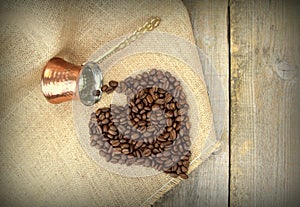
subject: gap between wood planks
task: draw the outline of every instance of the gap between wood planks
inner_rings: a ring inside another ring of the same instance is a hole
[[[229,71],[228,74],[228,97],[229,95],[228,102],[228,106],[229,104],[228,111],[228,123],[229,127],[228,136],[228,204],[227,202],[228,207],[230,206],[230,198],[231,180],[231,137],[231,129],[230,131],[231,123],[231,80],[231,41],[230,22],[230,0],[228,0],[227,11],[227,32],[228,50],[228,67]]]

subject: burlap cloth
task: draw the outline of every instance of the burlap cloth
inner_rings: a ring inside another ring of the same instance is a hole
[[[102,45],[113,39],[133,31],[137,26],[142,25],[149,16],[159,16],[163,21],[157,30],[173,34],[192,42],[194,41],[192,30],[187,11],[181,1],[124,1],[117,1],[26,1],[1,3],[1,50],[0,73],[1,87],[0,158],[1,171],[0,184],[1,189],[0,198],[1,206],[133,206],[150,205],[181,180],[173,179],[163,173],[153,176],[134,178],[119,175],[102,168],[88,156],[81,146],[74,126],[72,106],[71,102],[58,105],[48,104],[42,95],[39,85],[42,68],[49,59],[57,55],[77,64],[82,63]],[[210,135],[212,128],[212,116],[205,85],[201,84],[196,95],[201,97],[201,106],[204,117],[200,131],[202,139],[197,139],[199,143],[203,143]],[[194,154],[189,173],[203,161],[218,145],[213,145],[203,153],[198,152],[202,150],[203,144],[199,144],[191,148]],[[149,65],[148,59],[144,57],[145,65]],[[164,61],[165,68],[169,63]]]

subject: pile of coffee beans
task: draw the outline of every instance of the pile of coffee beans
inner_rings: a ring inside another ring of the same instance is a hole
[[[119,106],[112,104],[108,107],[100,108],[93,114],[92,112],[89,125],[91,145],[98,149],[101,156],[105,157],[107,162],[131,165],[141,165],[145,167],[152,167],[159,171],[163,171],[173,177],[188,178],[187,172],[189,165],[189,160],[191,153],[189,149],[191,145],[191,141],[189,135],[190,126],[188,114],[189,106],[186,101],[186,97],[179,81],[168,72],[164,72],[160,70],[152,69],[151,71],[138,74],[135,78],[129,77],[119,83],[115,81],[110,81],[109,86],[104,85],[101,90],[110,94],[112,89],[119,93],[124,93],[127,97],[127,104],[124,106]]]

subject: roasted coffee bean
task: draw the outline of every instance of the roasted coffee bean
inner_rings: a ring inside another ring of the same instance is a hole
[[[105,107],[101,109],[102,112],[106,112],[105,113],[110,111],[110,108],[106,107]]]
[[[161,171],[163,169],[163,165],[157,165],[157,167],[155,169],[159,171]]]
[[[182,108],[177,112],[181,115],[185,115],[187,112],[187,108]]]
[[[108,87],[108,85],[103,85],[101,88],[102,91],[105,92],[106,92],[106,91]]]
[[[164,104],[165,100],[161,98],[156,100],[155,99],[155,103],[160,105],[163,104]]]
[[[116,88],[118,86],[118,82],[113,80],[112,79],[109,83],[109,86],[113,88]]]
[[[108,133],[114,136],[117,135],[117,131],[115,131],[110,128],[108,131]]]
[[[109,119],[107,118],[106,118],[100,123],[104,125],[109,123]]]
[[[113,139],[115,137],[113,135],[109,134],[107,134],[107,136],[109,139]]]
[[[121,149],[128,149],[130,145],[128,144],[125,143],[121,144]]]
[[[168,78],[167,77],[163,79],[164,80],[160,82],[162,82],[162,87],[160,87],[166,90],[168,90],[170,85]]]
[[[151,165],[151,161],[148,159],[146,159],[144,163],[145,168],[146,167],[149,167]]]
[[[113,146],[110,146],[107,152],[108,152],[108,154],[112,155],[113,151]]]
[[[136,140],[141,136],[137,133],[134,133],[131,137],[131,139]]]
[[[110,116],[110,112],[106,112],[105,114],[105,118],[109,118]]]
[[[171,152],[169,151],[165,151],[161,154],[166,157],[167,157],[171,155]]]
[[[119,146],[120,145],[120,141],[118,140],[112,140],[111,143],[112,146],[115,147]]]
[[[111,145],[107,142],[105,142],[104,145],[107,150]]]
[[[151,95],[148,95],[146,96],[147,102],[151,104],[153,101],[153,99]]]
[[[134,147],[135,151],[136,150],[139,148],[143,145],[143,142],[141,141],[137,141]]]
[[[117,147],[114,147],[113,150],[113,154],[116,155],[120,155],[121,153],[121,148]]]
[[[159,136],[157,139],[158,141],[163,142],[166,140],[163,136]]]
[[[169,78],[172,76],[170,72],[166,71],[165,74],[166,77]]]
[[[140,165],[144,164],[145,161],[144,158],[138,158],[135,163],[138,165]]]
[[[142,152],[139,150],[135,151],[136,153],[136,157],[142,157]]]
[[[182,173],[181,168],[182,167],[178,167],[176,171],[176,172],[178,175]]]
[[[172,160],[168,158],[164,163],[164,166],[168,168],[172,166],[174,164]]]
[[[153,143],[152,145],[151,142],[148,146],[148,148],[152,150],[153,149],[154,149]]]
[[[90,143],[91,146],[96,146],[97,144],[98,143],[94,140],[93,139]]]
[[[178,174],[174,173],[169,173],[170,176],[174,178],[177,178],[178,176]]]
[[[112,125],[112,127],[111,125],[109,129],[113,131],[117,131],[117,130],[116,126]]]
[[[176,81],[175,80],[174,85],[176,88],[179,84],[180,86],[180,81]]]
[[[177,162],[178,166],[182,166],[183,165],[183,161],[181,160]]]
[[[104,143],[102,140],[98,140],[97,143],[97,144],[99,147],[103,147]]]
[[[120,143],[126,143],[129,142],[125,139],[121,138],[120,141]]]
[[[170,134],[169,132],[165,132],[163,136],[163,139],[165,139],[160,141],[168,140],[167,139],[169,138]]]
[[[181,166],[181,171],[185,173],[188,171],[186,167],[185,166]]]
[[[121,152],[126,155],[130,154],[129,153],[129,151],[126,147],[125,149],[122,149]]]
[[[139,103],[137,106],[138,109],[142,110],[144,106],[143,103]]]
[[[124,93],[127,88],[127,86],[125,82],[121,81],[118,88],[115,90],[119,93]]]
[[[114,88],[110,86],[106,89],[105,93],[106,92],[108,94],[112,93],[114,90]]]
[[[106,153],[102,148],[99,152],[99,154],[103,157],[107,156],[106,155]]]
[[[171,118],[167,118],[167,119],[166,123],[168,127],[172,126],[173,120]]]
[[[169,167],[168,171],[173,172],[177,171],[178,167],[178,164],[173,165],[170,169]]]
[[[172,126],[168,126],[170,127],[166,127],[166,131],[169,133],[173,130]]]
[[[156,74],[157,70],[155,69],[151,69],[150,71],[150,75],[153,76]]]
[[[178,145],[178,148],[179,152],[183,153],[184,151],[184,149],[182,145],[180,145],[182,144]]]
[[[145,149],[142,154],[144,156],[142,157],[147,157],[151,155],[151,150],[149,149]]]
[[[117,162],[120,164],[124,164],[126,160],[127,159],[121,159]]]
[[[191,127],[190,122],[187,121],[186,124],[186,128],[189,130]]]
[[[114,158],[113,158],[109,161],[114,164],[118,163],[118,159]]]
[[[188,177],[188,175],[184,173],[182,173],[178,175],[183,179],[187,179]]]
[[[95,141],[96,142],[101,138],[97,135],[93,135],[90,137],[90,141]]]
[[[99,116],[99,121],[101,121],[105,119],[105,114],[103,113],[102,112]]]
[[[176,155],[177,153],[174,155],[172,155],[172,158],[171,158],[174,163],[177,163],[179,161],[179,157],[180,156]]]
[[[166,117],[167,117],[170,118],[168,117],[173,117],[173,112],[172,111],[168,111],[165,113]]]
[[[183,164],[187,169],[189,165],[189,162],[188,161],[184,161]]]
[[[175,82],[176,79],[172,76],[169,78],[169,82],[171,83]]]
[[[100,96],[101,92],[100,90],[95,90],[92,92],[93,96]]]
[[[152,155],[153,153],[154,155],[160,153],[160,150],[156,148],[155,147],[152,151]]]
[[[176,109],[176,107],[175,103],[170,103],[169,105],[169,109],[172,110],[174,110]],[[178,115],[175,115],[175,111],[174,112],[175,117],[176,116]],[[177,110],[176,111],[177,113]]]

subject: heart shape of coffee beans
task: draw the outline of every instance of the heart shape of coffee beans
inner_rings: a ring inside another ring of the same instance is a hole
[[[173,177],[188,178],[187,172],[189,165],[190,151],[191,141],[189,135],[190,126],[188,114],[189,106],[186,101],[186,97],[180,82],[168,72],[164,72],[161,70],[153,69],[148,72],[139,73],[135,78],[131,77],[127,78],[119,84],[115,81],[110,81],[109,86],[105,85],[101,88],[103,92],[111,93],[114,89],[118,93],[124,93],[127,98],[127,104],[124,106],[119,106],[112,104],[108,107],[99,108],[96,112],[91,114],[89,126],[91,146],[96,148],[101,156],[105,157],[107,162],[130,165],[141,165],[145,167],[151,167],[159,171],[163,171]]]

